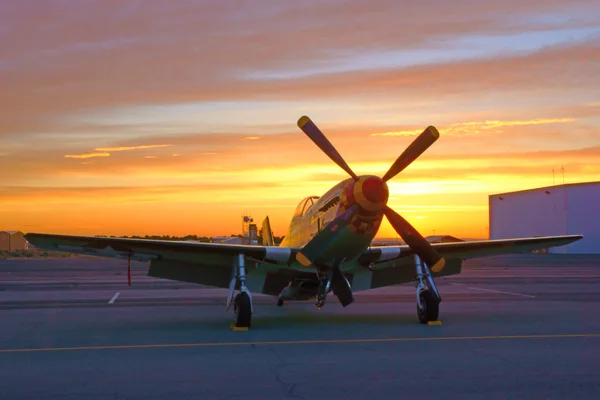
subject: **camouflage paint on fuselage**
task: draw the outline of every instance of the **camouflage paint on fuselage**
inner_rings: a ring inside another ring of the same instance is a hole
[[[353,203],[350,192],[355,181],[351,178],[338,183],[321,197],[315,196],[307,197],[300,202],[291,221],[288,232],[279,246],[296,248],[305,246],[314,236],[318,232],[347,210]],[[349,226],[327,247],[319,258],[320,264],[325,265],[333,259],[339,258],[340,254],[344,256],[345,261],[350,261],[359,257],[370,244],[378,230],[384,213],[369,213],[361,210],[353,216]]]

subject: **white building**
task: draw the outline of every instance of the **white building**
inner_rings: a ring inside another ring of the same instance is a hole
[[[544,236],[574,234],[582,234],[585,238],[570,245],[548,249],[552,253],[587,254],[600,253],[600,182],[591,182],[553,186],[507,193],[489,195],[489,227],[491,239],[497,239],[536,236]]]

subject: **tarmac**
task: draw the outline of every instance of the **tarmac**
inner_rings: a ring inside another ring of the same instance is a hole
[[[279,309],[272,297],[255,295],[252,328],[246,332],[230,331],[231,313],[225,311],[226,290],[145,277],[147,263],[133,263],[132,286],[127,286],[126,260],[85,258],[0,260],[0,399],[234,399],[337,398],[534,399],[600,398],[600,260],[595,256],[559,255],[515,255],[465,261],[462,275],[436,280],[443,299],[440,314],[441,326],[419,325],[416,315],[414,285],[403,285],[356,293],[356,302],[343,309],[332,295],[323,309],[317,311],[312,302],[288,302]]]

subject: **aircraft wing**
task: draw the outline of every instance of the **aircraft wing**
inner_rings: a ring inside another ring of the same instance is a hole
[[[36,247],[53,251],[59,251],[89,255],[151,262],[148,276],[202,284],[219,287],[228,288],[232,278],[232,270],[240,253],[244,254],[252,291],[262,292],[265,276],[271,271],[278,271],[289,268],[290,264],[294,263],[297,249],[270,246],[240,245],[192,242],[97,237],[28,233],[24,237]]]
[[[29,233],[24,237],[36,247],[51,250],[98,256],[145,261],[167,259],[192,262],[199,261],[207,263],[218,262],[222,259],[227,259],[227,265],[231,266],[230,259],[240,253],[244,253],[247,257],[264,262],[289,264],[294,258],[294,249],[271,246],[241,245],[176,241],[98,237]]]
[[[462,260],[510,253],[529,252],[536,249],[553,247],[566,245],[581,239],[582,235],[565,235],[563,236],[536,237],[509,239],[489,240],[432,244],[438,253],[446,259],[446,267],[439,273],[433,273],[433,277],[460,274],[462,266]],[[383,246],[369,248],[358,260],[358,267],[366,267],[356,270],[355,285],[353,282],[353,291],[357,291],[415,281],[414,252],[407,246]],[[365,271],[367,266],[371,272]]]
[[[555,247],[567,245],[583,238],[583,235],[563,235],[561,236],[535,237],[511,239],[504,239],[447,243],[443,243],[433,244],[433,247],[443,256],[449,258],[457,258],[466,259],[483,257],[502,254],[511,253],[530,252],[537,249]]]
[[[36,247],[50,250],[141,261],[150,261],[149,276],[218,287],[229,288],[237,255],[241,253],[245,254],[248,278],[247,285],[252,292],[276,295],[292,279],[315,280],[314,271],[301,268],[295,259],[296,253],[302,249],[268,246],[255,246],[156,240],[97,237],[28,233],[24,237]],[[369,247],[358,259],[349,273],[356,275],[353,287],[354,291],[414,281],[414,254],[408,246]],[[566,245],[582,238],[581,234],[563,236],[541,237],[433,244],[434,248],[446,259],[446,266],[442,272],[433,276],[460,274],[462,259],[529,251],[536,249]]]
[[[563,235],[561,236],[533,237],[524,238],[504,239],[458,242],[446,243],[434,243],[432,245],[439,254],[446,258],[466,259],[483,257],[502,254],[526,252],[542,248],[546,248],[567,245],[583,238],[583,235]],[[400,246],[392,246],[370,247],[358,260],[359,264],[364,265],[370,263],[378,263],[386,261],[390,261],[415,255],[407,245]]]

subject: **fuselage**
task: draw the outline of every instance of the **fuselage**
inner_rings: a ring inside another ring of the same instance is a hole
[[[371,180],[380,178],[368,176],[362,176],[357,182],[351,178],[343,181],[334,186],[322,196],[310,196],[301,201],[295,211],[289,226],[288,232],[280,245],[284,247],[302,248],[321,230],[328,226],[332,221],[346,212],[350,206],[357,204],[356,193]],[[383,215],[382,209],[369,211],[360,206],[357,212],[353,215],[350,222],[336,238],[323,249],[322,265],[342,254],[346,261],[353,260],[363,253],[370,244],[378,231]],[[385,187],[385,201],[387,201],[387,187]]]

